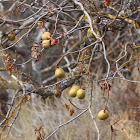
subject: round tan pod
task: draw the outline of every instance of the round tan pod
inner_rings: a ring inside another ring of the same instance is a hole
[[[51,44],[50,40],[43,40],[42,43],[42,47],[45,49],[49,48],[51,45]]]
[[[8,33],[8,40],[12,41],[15,40],[15,34],[14,33],[10,33],[9,35]]]
[[[72,88],[73,90],[73,88],[78,90],[79,88],[79,86],[76,85],[72,86],[71,90]]]
[[[100,112],[99,110],[98,117],[100,120],[104,120],[108,118],[109,114],[107,110],[101,110]]]
[[[46,40],[50,39],[51,33],[49,32],[44,32],[41,37],[42,37],[42,40]]]
[[[71,88],[69,92],[69,95],[72,97],[76,97],[77,93],[77,90],[79,90],[75,88]]]
[[[55,76],[58,78],[63,78],[65,75],[65,73],[63,69],[61,68],[57,68],[55,71]]]
[[[82,89],[78,89],[77,94],[77,98],[79,99],[83,99],[85,96],[85,91]]]

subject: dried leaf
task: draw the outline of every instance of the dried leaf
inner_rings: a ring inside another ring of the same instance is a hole
[[[70,109],[70,116],[72,116],[74,112],[74,109]]]
[[[73,101],[72,104],[76,106],[76,102]]]
[[[65,104],[65,106],[67,110],[68,112],[69,110],[70,109],[68,104]]]
[[[104,0],[102,3],[105,5],[109,6],[110,4],[110,0]]]
[[[130,67],[126,66],[129,72],[132,72],[132,69]]]
[[[30,95],[26,95],[27,102],[28,101],[29,101],[31,97]]]

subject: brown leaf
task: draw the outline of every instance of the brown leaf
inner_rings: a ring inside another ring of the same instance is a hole
[[[70,116],[72,116],[74,112],[74,109],[70,109]]]
[[[110,4],[110,0],[104,0],[102,3],[105,5],[109,6]]]
[[[132,69],[130,67],[126,66],[129,72],[132,72]]]
[[[65,104],[65,106],[67,110],[68,112],[69,110],[70,109],[68,104]]]

